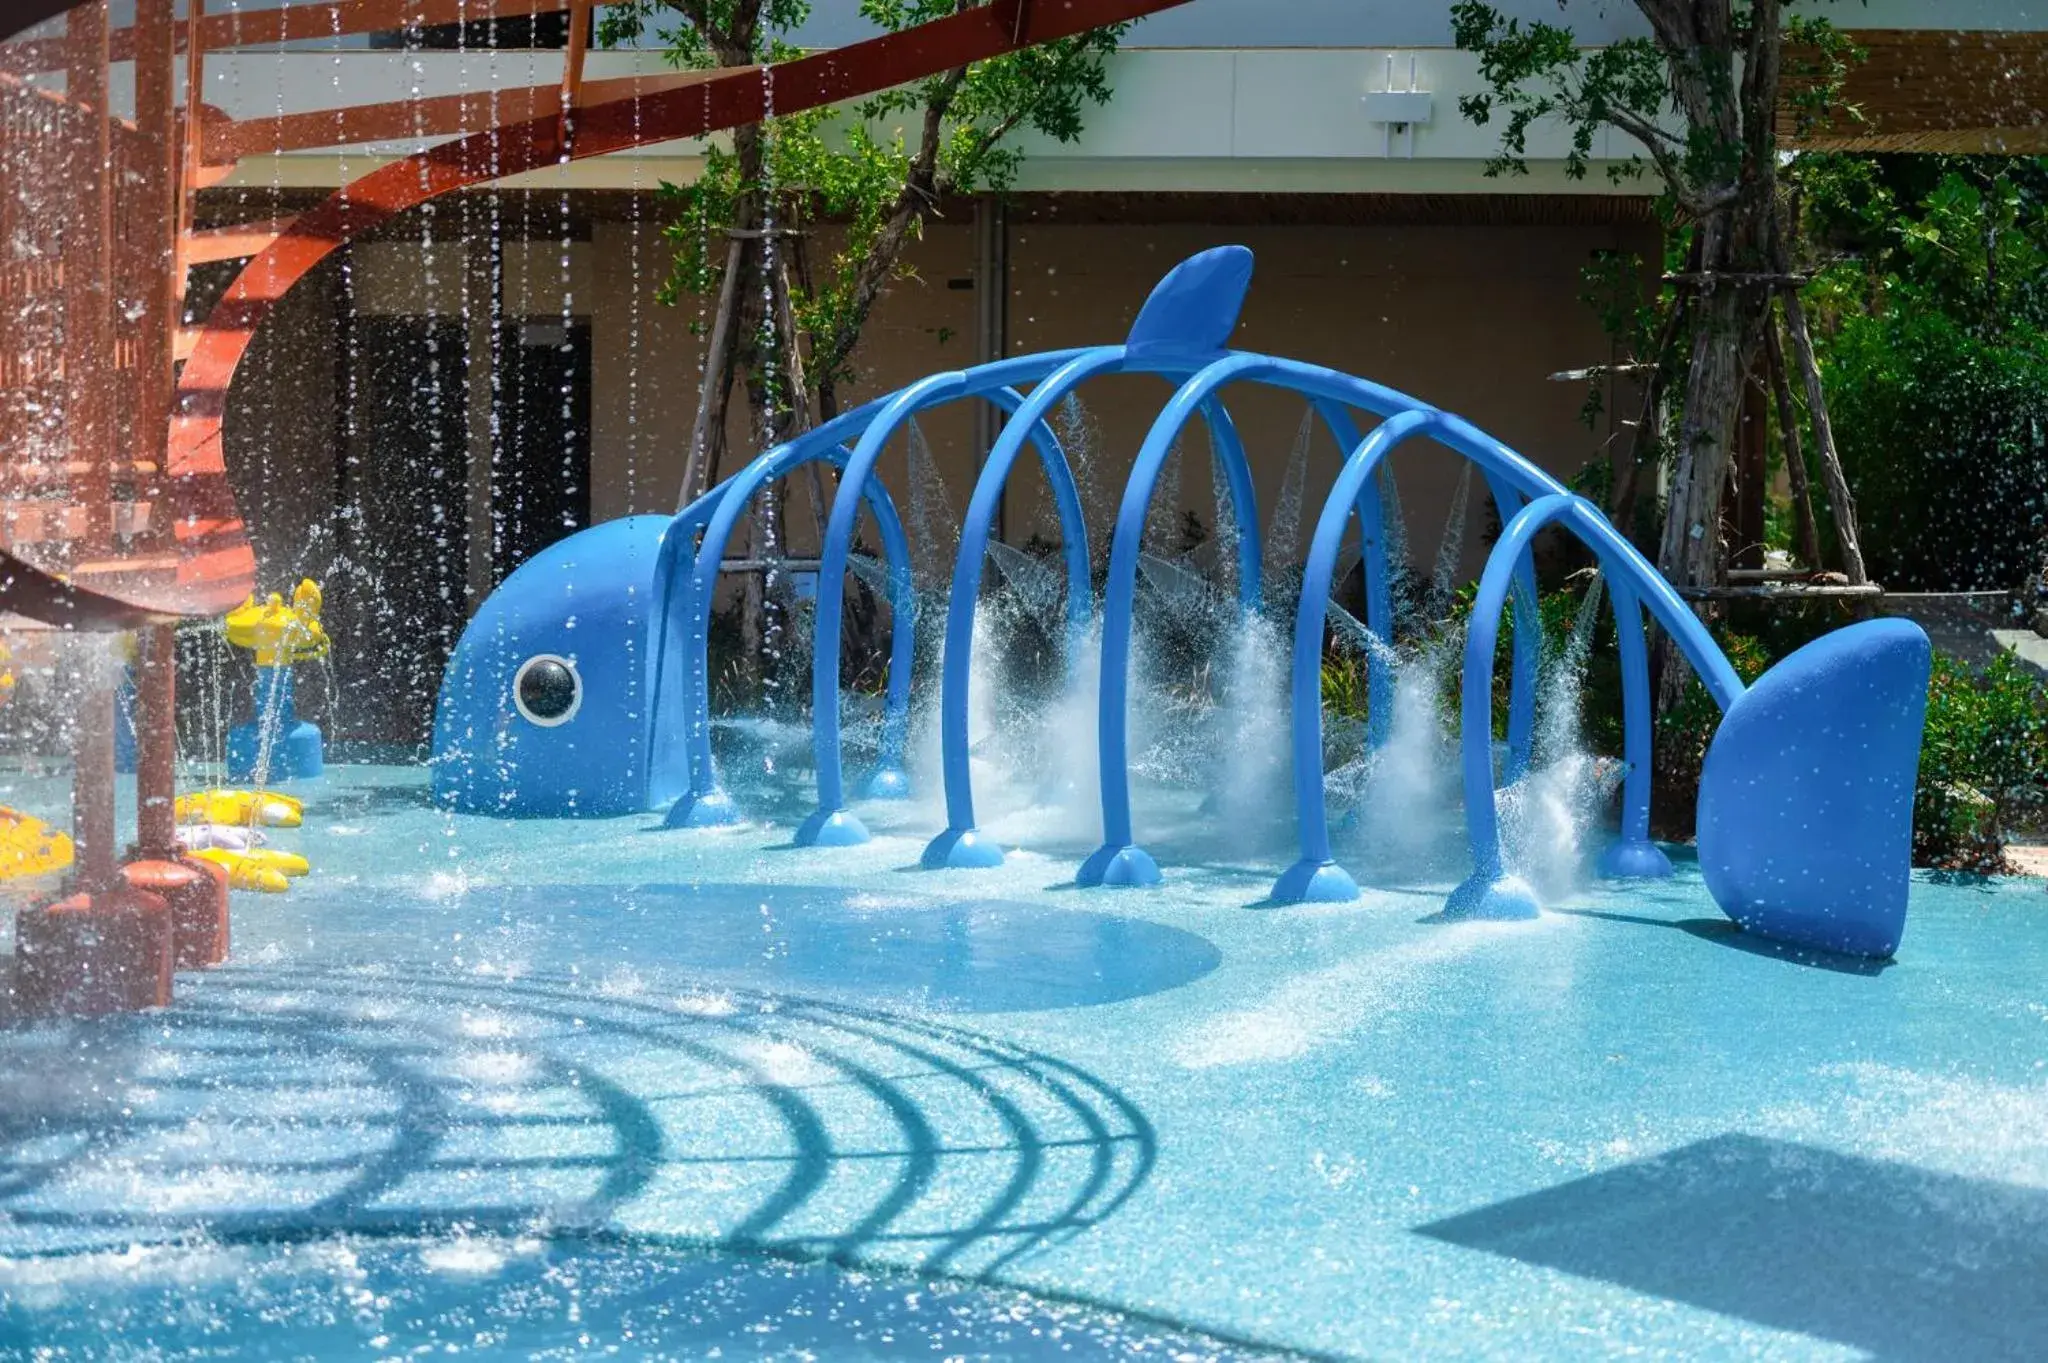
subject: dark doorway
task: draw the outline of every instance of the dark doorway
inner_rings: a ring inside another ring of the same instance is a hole
[[[337,501],[342,508],[341,561],[328,586],[328,608],[339,690],[336,736],[353,742],[421,749],[430,739],[435,699],[445,663],[465,620],[469,442],[466,323],[459,318],[355,316],[347,382],[354,416],[337,473]]]
[[[506,319],[501,326],[495,359],[498,369],[496,440],[491,474],[492,558],[494,584],[536,553],[590,522],[591,331],[588,324],[555,318]]]

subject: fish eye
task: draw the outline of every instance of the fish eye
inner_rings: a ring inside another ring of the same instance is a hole
[[[580,705],[582,688],[580,677],[572,661],[558,655],[540,654],[529,658],[519,668],[513,683],[514,705],[524,718],[541,727],[552,727],[565,723],[574,716]]]

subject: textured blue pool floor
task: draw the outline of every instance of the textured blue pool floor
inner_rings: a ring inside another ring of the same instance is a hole
[[[419,772],[343,767],[314,790],[300,845],[317,871],[288,897],[237,896],[233,964],[182,980],[176,1009],[145,1018],[0,1030],[0,1346],[54,1338],[165,1282],[186,1301],[245,1296],[253,1264],[289,1276],[314,1245],[420,1233],[442,1309],[505,1291],[525,1249],[550,1233],[646,1247],[711,1244],[988,1279],[1275,1347],[1351,1357],[2037,1358],[2048,1345],[2048,907],[2039,882],[1917,886],[1900,960],[1876,972],[1764,952],[1723,928],[1689,866],[1669,885],[1587,891],[1530,925],[1430,923],[1445,885],[1375,888],[1356,906],[1256,910],[1269,864],[1184,870],[1202,836],[1161,843],[1171,882],[1159,891],[1073,892],[1065,849],[986,872],[912,872],[925,827],[911,810],[863,849],[795,853],[780,825],[667,834],[652,817],[573,824],[456,819],[426,807]]]

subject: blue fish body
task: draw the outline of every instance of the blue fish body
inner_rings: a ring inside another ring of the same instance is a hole
[[[658,599],[657,565],[670,517],[635,515],[595,526],[559,541],[523,564],[488,598],[466,627],[444,675],[435,715],[433,786],[436,802],[460,811],[509,817],[604,816],[646,811],[672,799],[687,785],[680,744],[666,731],[683,713],[680,697],[657,694],[657,642],[664,603]]]

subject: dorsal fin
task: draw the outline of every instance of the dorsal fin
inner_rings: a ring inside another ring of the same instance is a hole
[[[1236,324],[1251,280],[1253,253],[1242,245],[1231,245],[1207,249],[1179,263],[1155,286],[1131,328],[1126,344],[1129,349],[1169,349],[1205,353],[1223,350]]]

